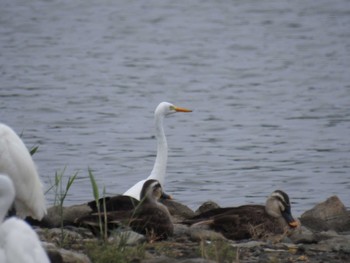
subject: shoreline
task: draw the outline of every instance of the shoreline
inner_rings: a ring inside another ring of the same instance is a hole
[[[53,263],[73,263],[132,262],[146,263],[155,262],[186,263],[233,262],[241,263],[250,262],[308,262],[312,263],[321,262],[350,262],[350,212],[335,195],[318,204],[313,208],[305,212],[298,218],[301,222],[301,227],[299,232],[289,236],[285,235],[277,235],[264,240],[251,240],[238,241],[228,240],[219,233],[212,230],[190,227],[176,223],[193,211],[182,204],[172,200],[165,203],[172,215],[175,227],[174,236],[164,241],[147,242],[146,237],[127,228],[119,229],[111,234],[106,241],[95,237],[88,228],[74,226],[73,222],[79,215],[90,212],[86,204],[72,206],[63,208],[63,228],[58,227],[59,219],[57,207],[51,207],[46,218],[46,227],[35,226],[35,228],[47,251]],[[207,207],[214,204],[206,201],[201,207]]]

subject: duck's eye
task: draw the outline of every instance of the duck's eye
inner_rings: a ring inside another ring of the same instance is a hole
[[[286,207],[285,206],[282,202],[279,202],[279,206],[281,211],[284,211]]]

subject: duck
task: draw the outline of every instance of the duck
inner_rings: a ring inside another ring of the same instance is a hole
[[[297,228],[299,225],[298,221],[293,218],[291,211],[291,207],[288,194],[281,190],[275,190],[267,199],[265,205],[244,205],[237,207],[233,207],[217,208],[204,212],[184,221],[183,223],[188,225],[197,226],[205,225],[214,230],[221,233],[227,238],[232,240],[255,239],[265,239],[271,236],[279,234],[284,234],[288,231]]]
[[[13,183],[9,176],[0,173],[0,262],[5,263],[25,263],[29,262],[44,263],[49,263],[50,261],[36,233],[28,223],[19,218],[15,217],[5,218],[15,198],[15,188]]]
[[[174,227],[170,214],[166,206],[158,201],[161,197],[163,193],[162,187],[159,181],[154,179],[147,179],[143,185],[141,192],[141,199],[136,205],[136,206],[129,210],[128,209],[116,211],[108,211],[100,213],[93,213],[90,215],[80,218],[75,222],[80,226],[84,226],[90,228],[94,234],[98,235],[96,228],[98,226],[99,218],[103,221],[103,225],[107,225],[108,231],[123,226],[129,226],[134,231],[144,235],[145,235],[149,241],[163,240],[173,235]]]
[[[125,191],[123,195],[132,197],[138,200],[140,200],[141,191],[145,182],[150,179],[154,179],[158,181],[164,190],[164,185],[166,173],[168,150],[167,140],[165,134],[163,126],[163,121],[165,117],[174,113],[179,112],[192,112],[192,110],[186,108],[175,106],[174,104],[167,102],[161,102],[156,108],[154,113],[156,133],[155,132],[157,143],[157,153],[155,162],[152,170],[150,174],[147,178],[140,181],[135,184],[126,191]]]
[[[101,212],[105,211],[107,212],[122,211],[126,211],[134,209],[140,204],[140,201],[130,196],[128,196],[119,194],[117,195],[104,197],[100,198],[97,202],[94,200],[87,203],[87,204],[90,208],[92,210],[92,214],[98,212],[98,205]],[[163,202],[167,200],[173,200],[172,196],[167,194],[163,191],[159,199]]]
[[[46,207],[46,202],[43,189],[43,185],[39,177],[36,166],[29,152],[24,143],[12,128],[5,124],[0,123],[0,173],[1,173],[9,177],[13,183],[15,190],[14,209],[17,216],[21,218],[30,217],[40,221],[47,212]]]

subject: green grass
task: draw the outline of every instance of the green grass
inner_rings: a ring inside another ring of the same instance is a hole
[[[120,244],[104,242],[93,242],[86,244],[86,250],[85,252],[91,260],[92,262],[97,263],[127,263],[137,259],[144,259],[146,255],[145,251],[145,247],[143,244],[134,246],[120,245]]]
[[[70,177],[69,176],[65,186],[64,188],[63,185],[63,179],[66,168],[65,168],[61,171],[56,171],[55,176],[55,181],[49,189],[48,191],[54,189],[55,193],[55,198],[54,205],[58,206],[59,210],[60,221],[61,235],[60,246],[63,246],[65,240],[63,228],[63,205],[67,195],[78,174],[78,172],[77,172]]]

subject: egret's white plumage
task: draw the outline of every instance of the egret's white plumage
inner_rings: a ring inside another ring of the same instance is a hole
[[[43,193],[42,184],[39,178],[36,167],[28,150],[21,139],[19,137],[11,128],[4,124],[0,124],[0,172],[10,177],[14,185],[16,194],[14,201],[16,212],[19,217],[24,217],[29,216],[40,221],[46,213],[46,209],[45,198]]]
[[[50,261],[45,251],[42,246],[38,237],[34,230],[24,221],[16,217],[12,217],[4,221],[4,219],[15,197],[15,191],[14,186],[10,178],[6,175],[0,174],[0,263],[49,263]]]
[[[167,142],[164,131],[163,124],[164,117],[170,114],[177,112],[191,112],[191,110],[179,107],[167,102],[161,102],[157,107],[154,114],[155,116],[156,138],[157,140],[157,154],[153,169],[150,175],[145,179],[140,181],[133,186],[124,193],[124,195],[130,196],[136,199],[140,200],[140,195],[144,182],[149,179],[153,179],[158,180],[163,188],[164,190],[164,183],[166,171],[168,152],[168,147]]]

